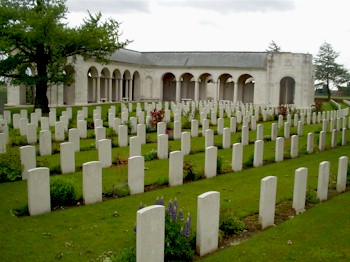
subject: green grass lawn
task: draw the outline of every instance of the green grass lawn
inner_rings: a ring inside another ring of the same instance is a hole
[[[58,259],[65,261],[89,261],[96,258],[104,252],[120,250],[133,244],[135,240],[132,230],[136,219],[136,212],[140,203],[152,205],[157,197],[164,197],[166,203],[171,199],[177,198],[180,206],[184,211],[192,214],[193,221],[192,228],[196,229],[196,210],[197,196],[205,192],[214,190],[221,192],[221,206],[232,211],[241,218],[258,212],[259,206],[260,180],[266,176],[273,175],[278,177],[277,203],[292,199],[295,169],[306,166],[309,170],[308,188],[316,189],[319,163],[326,160],[331,162],[331,171],[330,188],[334,188],[339,156],[350,156],[350,145],[330,149],[330,133],[327,134],[327,151],[318,152],[317,134],[315,134],[315,154],[305,155],[306,137],[307,132],[320,132],[321,124],[304,126],[304,136],[299,138],[299,147],[300,157],[278,163],[268,164],[258,168],[249,168],[237,173],[229,172],[210,179],[204,179],[171,188],[167,187],[137,195],[105,200],[101,203],[87,206],[81,206],[56,210],[48,214],[32,217],[17,217],[12,214],[14,209],[23,209],[27,203],[27,195],[26,180],[0,184],[0,261],[50,261]],[[161,184],[167,181],[169,160],[145,161],[145,185]],[[103,191],[108,192],[116,185],[125,183],[127,176],[127,166],[114,166],[103,170]],[[191,139],[191,149],[193,153],[185,157],[185,161],[192,163],[199,172],[204,172],[204,137]],[[340,231],[344,225],[349,225],[349,219],[343,223],[334,223],[342,220],[349,213],[347,209],[342,209],[334,213],[334,219],[320,221],[329,226],[333,226],[335,231]],[[78,195],[82,195],[82,174],[79,170],[73,174],[51,176],[51,180],[63,179],[73,181],[78,191]],[[81,165],[86,162],[97,160],[97,151],[93,149],[76,153],[76,162],[77,170],[81,169]],[[275,142],[267,141],[264,144],[264,159],[266,163],[274,159]],[[217,154],[223,158],[223,169],[228,170],[231,164],[232,149],[220,149]],[[336,245],[329,243],[329,251],[317,252],[320,260],[328,260],[329,253],[340,254],[342,246],[338,249]],[[48,157],[37,157],[38,161],[45,162],[51,167],[59,166],[58,148],[57,153]],[[127,159],[129,153],[128,148],[113,147],[113,158]],[[244,163],[253,154],[254,143],[244,147]],[[217,260],[229,261],[231,248],[212,256],[221,256]],[[286,225],[282,224],[275,228],[266,230],[261,235],[278,230],[277,235],[283,235]],[[155,142],[142,146],[142,154],[146,154],[157,147]],[[245,246],[250,240],[234,248],[232,257],[238,257],[234,253],[243,254]],[[94,139],[83,139],[80,148],[88,148],[94,143]],[[172,151],[181,149],[180,141],[168,141]],[[249,248],[252,254],[260,254],[260,244],[252,244]],[[271,132],[271,122],[265,122],[264,127],[264,135],[269,136]],[[240,141],[240,131],[231,135],[231,143]],[[317,212],[312,209],[284,224],[298,220],[312,212]],[[222,135],[215,135],[214,144],[220,146],[222,142]],[[285,155],[287,159],[290,148],[290,140],[285,141]],[[289,257],[298,259],[300,253],[307,252],[299,249]],[[108,105],[102,105],[103,116],[107,115]],[[250,142],[255,141],[256,132],[250,132]],[[155,133],[149,133],[149,140],[156,140]],[[344,256],[349,259],[349,251],[344,251]],[[279,128],[278,135],[283,134],[283,128]],[[284,250],[275,242],[276,249]],[[292,127],[291,134],[296,133],[296,128]],[[229,122],[225,119],[225,127],[229,127]],[[349,239],[341,235],[342,242]],[[347,193],[336,198],[343,199]],[[315,221],[315,229],[320,222]],[[329,241],[321,239],[314,238],[318,241]],[[350,132],[348,132],[348,141],[350,141]],[[242,251],[235,251],[242,246]],[[295,238],[289,237],[297,244]],[[12,136],[19,134],[13,131]],[[270,242],[265,239],[266,245]],[[349,200],[348,196],[343,202]],[[89,112],[93,113],[90,106]],[[77,107],[72,113],[76,113]],[[318,206],[324,206],[327,202]]]

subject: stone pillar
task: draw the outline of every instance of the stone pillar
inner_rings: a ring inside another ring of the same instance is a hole
[[[158,135],[157,152],[158,158],[160,159],[164,159],[168,158],[168,135],[164,134],[160,134],[162,135]]]
[[[169,185],[172,186],[182,185],[183,183],[183,153],[180,151],[174,151],[169,154]]]
[[[107,168],[111,166],[112,164],[112,144],[110,139],[102,139],[98,141],[99,146],[98,147],[98,158],[102,168]]]
[[[22,172],[22,180],[27,180],[28,178],[28,170],[35,168],[36,168],[36,150],[35,146],[31,146],[27,145],[28,146],[24,146],[20,147],[20,157],[21,163],[23,167]]]
[[[234,143],[232,149],[232,170],[236,172],[241,171],[242,171],[243,153],[243,147],[242,143]]]
[[[180,102],[181,98],[181,81],[176,81],[176,102]]]
[[[336,188],[337,192],[344,192],[346,188],[347,173],[348,167],[348,158],[347,156],[343,156],[339,158],[338,166],[337,179],[337,183]]]
[[[63,174],[70,173],[74,173],[75,171],[75,157],[74,144],[71,142],[60,143],[60,161],[61,173]]]
[[[36,168],[28,170],[28,179],[27,183],[28,199],[28,209],[31,216],[43,214],[51,211],[50,192],[50,173],[48,168],[44,167],[39,167],[41,168]]]
[[[258,167],[263,165],[263,157],[264,145],[264,141],[262,140],[256,140],[254,144],[254,154],[253,165],[254,167]]]
[[[191,137],[189,132],[182,132],[181,135],[181,151],[184,156],[188,155],[190,154],[191,146]]]
[[[93,161],[85,163],[84,163],[82,167],[83,179],[83,199],[85,204],[93,204],[98,202],[102,202],[102,169],[101,162],[97,161]]]
[[[330,166],[330,162],[326,161],[324,161],[319,164],[318,180],[317,191],[317,197],[321,200],[319,201],[327,200],[328,196],[328,190],[329,178]]]
[[[210,253],[214,251],[218,248],[219,220],[220,212],[220,192],[210,191],[205,193],[198,196],[197,203],[197,219],[196,242],[196,250],[200,257]]]
[[[133,84],[133,80],[131,79],[128,80],[129,84],[129,101],[132,101],[133,99],[133,89],[132,88]]]
[[[206,147],[205,152],[205,168],[204,175],[206,178],[210,178],[216,176],[217,172],[217,147],[213,146],[208,146],[210,147]]]
[[[194,98],[195,102],[198,102],[199,100],[199,82],[197,81],[195,81],[195,88],[194,92],[195,90],[194,94]]]
[[[109,78],[105,80],[109,81],[108,82],[108,100],[111,104],[112,100],[112,78]]]
[[[293,202],[292,206],[296,213],[297,214],[301,213],[301,212],[305,211],[305,205],[306,195],[307,183],[308,169],[304,167],[300,167],[302,168],[298,168],[295,172],[294,183],[293,198]]]
[[[165,211],[164,206],[160,205],[155,205],[143,208],[137,211],[137,221],[136,244],[136,261],[149,262],[164,262],[164,255],[165,221],[164,219],[165,215]]]
[[[142,193],[144,192],[144,157],[142,156],[135,156],[128,158],[128,183],[131,195]]]
[[[102,102],[100,100],[100,83],[101,85],[100,80],[101,82],[100,78],[96,78],[96,102],[98,103]]]
[[[267,176],[261,180],[260,198],[259,211],[259,221],[263,229],[270,226],[274,225],[275,205],[276,201],[277,181],[277,177],[273,176]]]

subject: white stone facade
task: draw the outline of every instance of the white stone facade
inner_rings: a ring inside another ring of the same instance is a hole
[[[220,100],[240,101],[247,103],[276,105],[283,104],[293,104],[297,107],[307,107],[314,103],[314,70],[312,62],[312,55],[280,52],[276,53],[258,52],[140,52],[124,49],[120,49],[111,58],[111,63],[104,65],[91,60],[85,61],[79,57],[73,66],[67,66],[66,72],[74,75],[74,83],[69,86],[51,86],[48,90],[47,94],[50,106],[73,105],[85,105],[89,103],[96,103],[126,101],[180,101],[184,99],[190,99],[195,101],[211,99]],[[18,105],[26,103],[26,88],[22,86],[8,88],[8,105]]]

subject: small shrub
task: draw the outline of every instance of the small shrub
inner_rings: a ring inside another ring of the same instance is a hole
[[[128,184],[120,184],[116,185],[113,185],[112,189],[104,194],[114,197],[120,197],[118,198],[124,197],[130,195],[130,190]]]
[[[246,168],[253,167],[254,161],[254,155],[252,154],[250,154],[248,160],[243,164]]]
[[[22,170],[23,168],[20,159],[20,157],[18,149],[16,149],[8,148],[6,153],[2,154],[0,158],[0,182],[7,182],[11,181],[20,180],[22,176]]]
[[[279,105],[278,109],[279,115],[283,115],[285,117],[287,115],[287,111],[288,111],[286,106],[284,105]]]
[[[195,181],[201,179],[202,179],[202,175],[200,173],[196,172],[194,167],[191,162],[187,161],[185,161],[183,166],[184,178],[185,181]]]
[[[150,125],[155,128],[156,127],[158,122],[162,122],[164,118],[164,114],[165,112],[163,109],[159,110],[158,110],[156,108],[150,112],[151,119],[150,120]]]
[[[127,158],[125,159],[121,158],[119,154],[117,154],[114,159],[113,164],[118,165],[126,165],[128,164],[128,160]]]
[[[17,209],[11,210],[11,214],[16,215],[14,216],[20,217],[29,216],[29,212],[28,205],[26,205],[22,206],[23,207]]]
[[[51,204],[52,207],[65,206],[69,206],[73,204],[75,204],[77,195],[76,190],[73,183],[71,181],[63,180],[53,180],[55,181],[51,182],[50,188]]]
[[[316,204],[320,202],[319,198],[317,197],[317,193],[315,189],[309,188],[308,188],[306,192],[306,203],[309,204]]]
[[[220,216],[219,229],[224,232],[224,236],[229,236],[237,234],[242,231],[245,230],[245,223],[235,216],[229,211],[224,209],[220,212]]]
[[[148,153],[147,153],[144,155],[144,159],[145,161],[149,161],[157,159],[158,157],[157,151],[154,149],[153,149]]]
[[[223,161],[224,161],[223,157],[219,156],[217,158],[217,174],[222,174],[223,172]]]

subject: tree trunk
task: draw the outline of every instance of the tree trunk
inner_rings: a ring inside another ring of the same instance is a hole
[[[46,53],[45,52],[45,48],[43,44],[38,44],[37,49],[36,55],[37,57],[36,61],[38,73],[38,81],[36,85],[36,93],[34,107],[37,108],[41,108],[43,113],[48,113],[49,111],[47,94],[48,82],[47,68],[48,64],[48,57]]]
[[[39,83],[36,86],[36,90],[35,99],[34,108],[40,108],[42,109],[42,113],[49,113],[48,101],[46,93],[47,93],[47,84]]]

